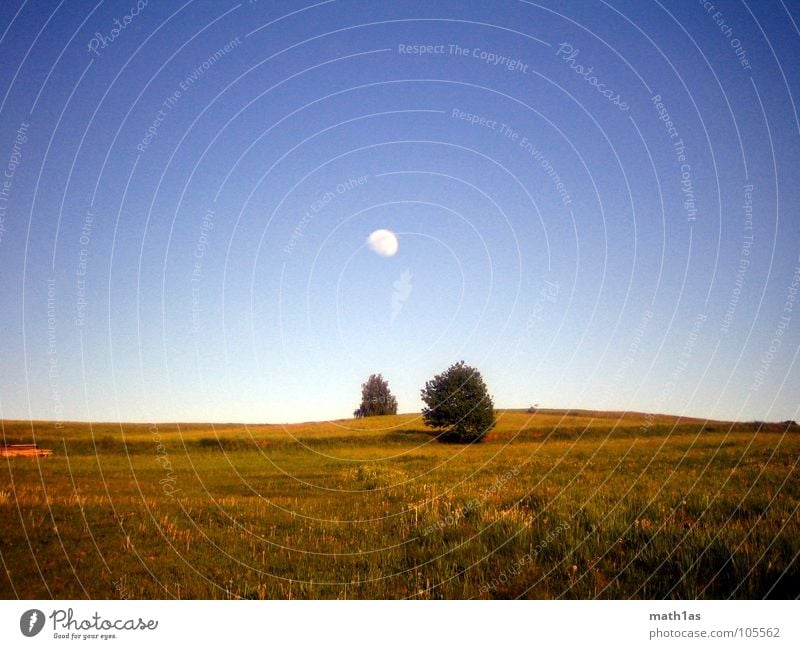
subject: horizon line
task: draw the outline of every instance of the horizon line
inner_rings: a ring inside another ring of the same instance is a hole
[[[422,417],[421,411],[395,413],[391,415],[377,415],[362,418],[348,417],[287,422],[203,421],[171,420],[154,421],[128,420],[94,420],[70,419],[72,420],[0,418],[0,423],[4,428],[6,423],[52,424],[57,428],[72,424],[91,425],[121,425],[150,426],[154,425],[217,426],[293,426],[305,424],[315,424],[330,423],[378,417],[408,416],[413,415]],[[707,423],[732,424],[761,423],[766,424],[778,424],[793,423],[797,425],[796,421],[791,419],[770,421],[754,419],[750,420],[715,419],[664,412],[648,412],[636,410],[603,410],[588,408],[535,408],[533,412],[529,412],[529,407],[514,407],[510,408],[494,408],[497,414],[512,412],[523,412],[534,416],[538,413],[557,414],[561,413],[564,417],[573,414],[585,414],[589,416],[614,415],[620,416],[637,415],[656,418],[663,417]]]

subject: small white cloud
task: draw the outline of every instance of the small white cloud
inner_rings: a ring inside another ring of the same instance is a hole
[[[403,307],[404,303],[410,295],[413,288],[411,281],[412,275],[409,269],[406,269],[397,280],[393,282],[394,291],[391,297],[391,321],[393,324]]]

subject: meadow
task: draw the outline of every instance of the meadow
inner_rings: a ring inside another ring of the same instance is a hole
[[[483,443],[465,446],[438,442],[415,414],[281,426],[100,424],[4,421],[5,442],[34,442],[54,452],[49,458],[0,458],[0,598],[131,598],[795,598],[800,596],[800,479],[800,428],[790,424],[731,423],[629,413],[538,410],[501,412],[496,428]]]

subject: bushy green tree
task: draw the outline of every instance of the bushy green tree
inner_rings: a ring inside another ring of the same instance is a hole
[[[372,374],[362,386],[362,397],[360,406],[354,412],[354,417],[362,417],[397,414],[397,403],[396,398],[392,395],[387,381],[383,378],[381,374]]]
[[[443,430],[440,440],[467,443],[480,441],[495,426],[494,406],[483,379],[477,370],[460,361],[426,383],[425,387],[421,392],[421,397],[426,406],[422,411],[424,422],[430,427]]]

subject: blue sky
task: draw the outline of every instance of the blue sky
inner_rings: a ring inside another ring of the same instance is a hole
[[[405,413],[420,409],[419,390],[431,376],[461,358],[480,369],[499,407],[549,406],[658,411],[712,418],[781,420],[798,418],[800,307],[794,299],[800,282],[798,69],[797,3],[675,2],[198,2],[101,3],[5,2],[0,7],[0,157],[4,185],[0,185],[0,355],[0,417],[62,420],[287,422],[347,417],[357,405],[361,381],[382,371]],[[377,256],[365,243],[370,232],[384,227],[398,234],[399,251],[392,257]]]

